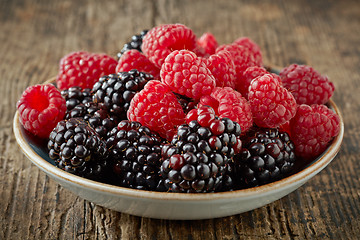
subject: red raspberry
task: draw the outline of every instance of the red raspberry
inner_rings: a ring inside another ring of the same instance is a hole
[[[185,49],[192,50],[196,47],[196,37],[192,30],[185,26],[181,24],[167,24],[152,28],[144,37],[142,45],[142,50],[147,57],[148,57],[150,61],[160,68],[164,61],[164,60],[172,51],[177,50]]]
[[[248,37],[242,37],[234,41],[234,43],[242,46],[248,49],[250,53],[253,57],[255,60],[257,66],[262,66],[263,64],[262,55],[260,47]]]
[[[98,81],[101,76],[110,74],[115,73],[115,68],[117,64],[117,61],[111,57],[105,54],[100,54],[84,52],[73,52],[63,57],[60,61],[59,72],[57,76],[56,81],[57,87],[61,90],[67,89],[71,87],[78,86],[84,88],[91,88]]]
[[[201,96],[205,95],[209,95],[215,86],[215,79],[206,65],[201,59],[196,56],[196,54],[188,50],[176,50],[167,56],[161,68],[160,77],[161,75],[161,81],[170,87],[173,92],[183,95],[196,100],[200,99]]]
[[[295,116],[290,122],[290,128],[292,140],[294,142],[295,146],[296,155],[303,158],[308,160],[316,157],[320,155],[328,146],[333,137],[334,137],[339,133],[340,127],[340,118],[331,110],[324,105],[315,104],[311,106],[304,104],[298,106],[297,112]]]
[[[221,52],[219,51],[225,50],[229,51],[232,56],[235,66],[235,70],[237,78],[236,83],[236,88],[239,88],[237,87],[240,83],[241,85],[241,80],[243,73],[247,68],[252,66],[256,66],[256,63],[253,57],[250,53],[248,49],[242,46],[235,44],[225,44],[227,45],[222,45],[217,48],[216,53]]]
[[[159,79],[160,73],[160,69],[151,62],[150,61],[145,55],[137,50],[133,49],[129,50],[122,54],[121,58],[120,58],[116,67],[116,72],[127,72],[133,69],[136,69],[141,72],[146,72],[151,74],[154,78],[155,79]]]
[[[288,89],[294,96],[298,104],[324,104],[330,99],[334,92],[335,88],[332,82],[328,80],[327,76],[323,76],[318,72],[309,66],[293,64],[281,70],[280,74],[284,87]]]
[[[269,73],[265,68],[257,66],[252,66],[254,67],[249,67],[244,71],[242,76],[239,80],[236,90],[240,92],[247,100],[248,98],[248,94],[249,88],[251,81],[257,77],[262,76]]]
[[[196,49],[191,50],[200,58],[204,58],[205,61],[210,55],[206,53],[205,49],[198,45],[194,48]]]
[[[185,119],[187,124],[188,124],[192,121],[196,120],[199,124],[200,126],[205,127],[209,127],[211,123],[215,120],[216,116],[214,109],[210,106],[209,105],[203,106],[199,105],[196,109],[192,109],[186,116]]]
[[[286,122],[278,127],[279,131],[288,133],[291,139],[290,123],[290,120]]]
[[[295,114],[297,105],[295,100],[292,94],[285,89],[276,79],[273,75],[269,74],[265,74],[265,75],[258,77],[251,82],[249,89],[249,93],[248,97],[254,119],[255,124],[260,127],[271,128],[275,128],[283,124],[287,121],[291,119]]]
[[[176,132],[177,127],[185,122],[185,115],[179,102],[168,86],[157,80],[151,80],[145,85],[144,89],[136,94],[131,101],[127,116],[130,121],[137,121],[146,126],[153,131],[158,133],[162,137],[170,141]]]
[[[33,134],[38,136],[42,138],[48,138],[50,133],[59,121],[63,119],[66,111],[66,102],[64,98],[62,98],[60,91],[56,87],[51,84],[46,84],[44,85],[36,85],[28,87],[23,93],[20,99],[17,103],[17,107],[19,114],[19,120],[23,127],[27,130]]]
[[[205,51],[207,54],[211,55],[215,53],[217,46],[218,48],[218,43],[214,35],[208,32],[206,33],[204,33],[201,37],[197,39],[197,45],[202,47]]]
[[[235,122],[239,123],[242,132],[246,132],[253,124],[253,120],[250,106],[246,99],[242,97],[240,93],[231,88],[227,87],[221,88],[217,87],[212,91],[211,96],[205,96],[200,99],[199,106],[203,106],[206,105],[210,106],[214,109],[216,114],[221,118],[228,118]]]
[[[228,87],[235,88],[236,80],[236,78],[235,65],[229,52],[224,50],[212,55],[207,59],[203,60],[206,61],[207,66],[213,75],[215,79],[217,88],[218,87]]]

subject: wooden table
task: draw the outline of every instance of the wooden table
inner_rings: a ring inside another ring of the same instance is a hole
[[[223,239],[360,239],[360,152],[359,148],[360,134],[359,120],[360,108],[360,3],[356,1],[287,1],[283,0],[269,1],[190,1],[147,1],[143,0],[103,1],[50,1],[0,0],[0,97],[0,178],[0,239]],[[178,23],[188,25],[198,36],[207,31],[212,32],[220,43],[228,43],[241,36],[249,36],[261,46],[266,64],[285,66],[292,63],[308,64],[329,77],[337,87],[333,99],[342,111],[345,123],[345,137],[339,154],[328,167],[302,187],[282,199],[261,208],[242,214],[224,218],[198,221],[173,221],[148,219],[115,212],[85,201],[59,186],[24,157],[16,143],[12,130],[12,124],[16,102],[27,86],[42,82],[57,74],[59,58],[72,51],[83,50],[94,52],[104,52],[114,56],[128,39],[134,34],[162,23]]]

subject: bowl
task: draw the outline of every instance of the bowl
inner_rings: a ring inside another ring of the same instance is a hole
[[[340,132],[333,140],[331,144],[323,154],[311,162],[297,169],[296,172],[285,178],[275,182],[261,186],[252,188],[227,192],[190,194],[192,193],[170,193],[139,190],[121,187],[94,181],[71,174],[56,167],[54,161],[49,158],[46,147],[46,142],[29,134],[22,126],[19,121],[19,115],[16,111],[13,122],[13,128],[15,137],[20,148],[29,160],[56,182],[80,197],[84,199],[104,207],[117,211],[137,216],[161,219],[184,220],[195,220],[224,217],[242,213],[264,206],[283,197],[297,189],[317,174],[329,164],[337,154],[339,150],[343,139],[344,131],[344,126],[342,117],[335,103],[331,99],[327,105],[340,116]],[[46,82],[54,82],[53,78]]]

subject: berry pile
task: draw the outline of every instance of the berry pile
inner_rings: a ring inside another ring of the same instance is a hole
[[[279,74],[269,72],[263,64],[263,57],[260,47],[248,37],[241,37],[231,43],[219,45],[215,36],[208,32],[198,38],[190,28],[181,24],[165,24],[143,31],[132,38],[117,55],[118,60],[105,54],[98,54],[80,51],[68,54],[61,59],[55,86],[51,84],[31,86],[25,90],[17,104],[20,121],[24,128],[37,137],[48,140],[49,156],[59,168],[79,176],[124,187],[143,190],[188,193],[199,193],[229,191],[263,185],[284,178],[296,171],[295,166],[304,166],[324,152],[340,129],[340,117],[326,106],[335,89],[334,84],[310,66],[293,64],[281,70]]]

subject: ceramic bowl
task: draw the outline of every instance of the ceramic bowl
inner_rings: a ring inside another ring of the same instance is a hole
[[[94,203],[113,210],[133,215],[152,218],[163,219],[172,219],[187,220],[217,218],[238,214],[261,207],[281,198],[295,190],[301,186],[327,166],[333,160],[340,148],[344,133],[344,127],[341,115],[335,103],[330,100],[329,107],[335,111],[340,117],[341,121],[339,134],[324,153],[312,162],[300,168],[293,174],[281,180],[265,185],[248,189],[240,190],[229,192],[196,194],[174,193],[168,193],[138,190],[121,187],[102,183],[86,179],[66,172],[56,167],[53,161],[48,156],[45,143],[29,134],[19,123],[19,115],[16,111],[13,122],[13,129],[18,144],[23,152],[31,162],[43,171],[51,178],[64,187],[82,198]]]

